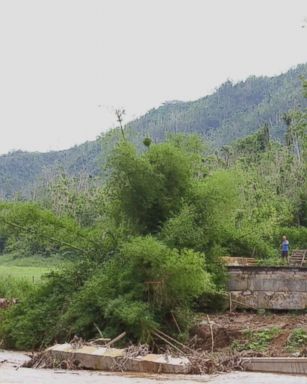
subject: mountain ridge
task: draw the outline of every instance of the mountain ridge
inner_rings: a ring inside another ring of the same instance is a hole
[[[271,136],[282,141],[286,128],[283,119],[283,114],[294,108],[307,108],[307,100],[303,98],[302,85],[302,78],[307,76],[307,64],[301,64],[286,72],[274,77],[263,76],[259,77],[251,76],[245,80],[234,83],[228,80],[211,94],[193,101],[169,101],[156,108],[150,110],[142,116],[126,124],[125,128],[127,136],[139,146],[145,137],[149,137],[156,142],[163,141],[169,133],[197,133],[214,146],[218,147],[232,142],[253,133],[264,124],[269,124]],[[115,128],[107,133],[103,133],[98,139],[81,144],[65,150],[44,152],[29,152],[19,150],[0,156],[0,198],[11,198],[18,193],[29,198],[34,187],[49,169],[61,168],[70,175],[78,175],[81,171],[95,176],[101,172],[101,164],[105,163],[108,154],[117,141],[120,134],[119,128]]]

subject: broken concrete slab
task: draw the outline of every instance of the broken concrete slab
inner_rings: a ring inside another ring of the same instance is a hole
[[[59,361],[70,360],[78,361],[78,365],[79,365],[87,369],[100,370],[113,370],[113,367],[115,367],[119,358],[123,358],[125,355],[125,350],[121,349],[101,347],[84,345],[78,348],[70,344],[66,343],[64,344],[58,344],[52,347],[47,350],[52,356],[54,358]]]
[[[55,359],[59,361],[70,360],[77,361],[80,366],[86,369],[109,371],[123,370],[128,371],[155,373],[166,373],[185,374],[191,372],[191,365],[189,360],[184,357],[177,358],[166,355],[152,354],[148,354],[144,356],[131,357],[127,355],[125,349],[109,348],[98,346],[87,345],[77,348],[70,344],[66,343],[64,344],[58,344],[48,349],[47,352]]]
[[[167,355],[149,354],[145,356],[140,356],[130,360],[128,364],[129,370],[134,371],[142,372],[159,373],[186,374],[191,371],[191,366],[190,362],[187,358],[183,357],[172,357]]]
[[[249,371],[262,372],[282,373],[295,374],[302,374],[307,375],[307,358],[302,358],[280,357],[272,357],[264,358],[258,357],[260,358],[243,358],[244,362],[244,368]]]

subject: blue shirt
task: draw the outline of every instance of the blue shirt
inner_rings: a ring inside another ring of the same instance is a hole
[[[289,250],[289,242],[288,240],[284,240],[282,243],[282,251],[284,252],[288,252]]]

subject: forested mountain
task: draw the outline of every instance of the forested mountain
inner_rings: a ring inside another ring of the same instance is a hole
[[[87,142],[79,146],[76,146],[70,149],[61,151],[53,151],[45,153],[33,152],[15,151],[5,155],[0,156],[0,197],[12,197],[18,193],[22,196],[29,196],[34,184],[40,180],[52,175],[52,170],[62,168],[71,175],[78,174],[83,171],[89,174],[93,173],[97,174],[99,170],[97,162],[101,149],[100,141],[94,141],[92,142]]]
[[[184,102],[176,101],[164,103],[161,107],[151,110],[143,116],[127,124],[126,130],[131,140],[140,144],[146,136],[157,142],[162,141],[169,132],[197,133],[204,137],[214,146],[220,146],[231,142],[254,132],[262,125],[268,124],[272,136],[282,140],[285,132],[286,126],[282,118],[284,113],[292,109],[306,107],[307,101],[303,98],[301,77],[307,77],[307,64],[300,65],[284,74],[274,77],[251,77],[244,81],[234,84],[228,81],[216,90],[213,94],[192,102]],[[16,151],[0,157],[0,197],[10,198],[19,193],[28,197],[34,184],[38,182],[54,169],[61,167],[70,175],[74,175],[84,172],[94,176],[99,173],[110,149],[118,138],[119,130],[115,129],[95,141],[86,143],[67,150],[44,153],[32,153],[20,151]]]

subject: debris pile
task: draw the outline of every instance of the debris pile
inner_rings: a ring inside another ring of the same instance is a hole
[[[10,299],[6,298],[0,298],[0,309],[6,309],[12,305],[13,305],[17,304],[18,300],[14,298]]]
[[[163,354],[151,354],[147,345],[131,346],[125,349],[119,349],[98,345],[94,343],[87,343],[80,340],[74,340],[74,343],[68,343],[54,346],[41,353],[34,354],[29,362],[24,363],[24,367],[37,368],[83,369],[88,369],[118,371],[122,372],[129,371],[155,373],[168,373],[185,374],[189,373],[198,374],[211,374],[219,372],[226,372],[239,369],[242,370],[244,365],[242,360],[240,354],[228,353],[214,353],[194,350],[167,335],[162,333],[163,340],[165,338],[166,352]]]
[[[24,366],[36,368],[89,369],[116,371],[132,371],[156,373],[180,373],[209,374],[234,370],[246,370],[246,364],[255,358],[282,356],[302,357],[307,355],[307,315],[303,314],[294,316],[287,314],[226,313],[222,315],[207,315],[203,317],[192,331],[189,344],[186,345],[158,329],[152,331],[156,341],[155,350],[161,354],[153,354],[147,345],[130,346],[123,349],[113,348],[113,345],[124,337],[126,333],[123,333],[112,340],[101,337],[90,342],[86,342],[76,337],[69,343],[54,346],[43,352],[33,355],[31,361]]]

